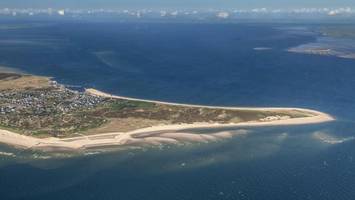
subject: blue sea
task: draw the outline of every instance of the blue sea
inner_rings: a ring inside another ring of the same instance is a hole
[[[248,128],[248,134],[236,136],[228,140],[203,144],[187,144],[180,146],[168,146],[100,152],[89,152],[83,155],[56,154],[19,150],[4,145],[0,146],[0,199],[8,200],[27,199],[62,199],[179,200],[351,200],[355,198],[355,59],[288,52],[288,49],[324,41],[316,30],[318,24],[256,23],[137,23],[66,21],[41,22],[27,21],[3,21],[0,27],[0,67],[13,68],[27,73],[50,76],[61,83],[78,90],[91,87],[118,95],[147,99],[184,103],[224,106],[270,106],[310,108],[326,112],[337,118],[335,122],[313,125]],[[196,130],[196,132],[215,132],[221,129]],[[332,39],[332,45],[337,45],[336,39]]]

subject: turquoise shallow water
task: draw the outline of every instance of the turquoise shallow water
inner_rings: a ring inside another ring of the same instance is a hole
[[[12,67],[31,73],[51,76],[60,82],[75,87],[93,87],[120,95],[185,103],[239,106],[287,106],[312,108],[327,112],[337,117],[337,121],[318,125],[253,128],[248,129],[248,134],[215,143],[123,150],[100,154],[93,152],[84,155],[58,154],[54,155],[38,152],[22,151],[4,146],[0,146],[0,199],[200,199],[292,199],[332,199],[346,200],[355,198],[354,131],[354,89],[355,61],[336,57],[298,54],[287,52],[288,48],[317,41],[318,34],[312,32],[313,25],[265,24],[142,24],[57,22],[32,28],[0,31],[0,65]],[[205,132],[215,132],[221,130],[198,130]]]

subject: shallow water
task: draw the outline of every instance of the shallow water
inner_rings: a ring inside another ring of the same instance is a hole
[[[341,58],[351,59],[355,59],[355,41],[354,39],[342,38],[336,38],[328,37],[322,36],[324,37],[319,37],[316,42],[311,43],[303,44],[299,46],[291,48],[288,50],[293,51],[299,53],[318,54],[322,54],[328,56],[335,56]]]
[[[52,76],[60,82],[71,86],[92,87],[119,95],[184,103],[238,106],[286,106],[311,108],[330,113],[336,117],[338,121],[319,125],[247,128],[247,134],[216,142],[124,150],[102,153],[95,151],[81,155],[64,153],[56,155],[29,151],[23,151],[0,145],[0,199],[130,199],[212,199],[330,199],[346,200],[355,198],[355,172],[354,123],[355,119],[354,90],[355,60],[334,57],[291,53],[286,49],[317,41],[317,34],[308,30],[309,25],[298,26],[285,24],[142,24],[58,22],[21,30],[0,30],[0,66],[13,67],[31,73]],[[221,129],[210,129],[197,131],[215,133]]]
[[[65,199],[69,198],[88,199],[158,199],[296,199],[350,199],[354,195],[354,186],[353,181],[355,177],[354,169],[355,165],[353,158],[355,154],[353,139],[344,140],[353,134],[337,134],[324,125],[321,129],[317,126],[264,128],[252,129],[247,135],[237,136],[231,140],[205,144],[187,144],[183,146],[166,146],[162,148],[151,148],[140,150],[127,150],[95,155],[89,155],[69,158],[46,159],[42,157],[32,158],[27,158],[20,152],[15,152],[16,157],[1,161],[3,166],[0,168],[1,180],[2,196],[6,199],[20,199],[26,197],[26,199]],[[315,135],[320,131],[336,141],[343,140],[343,143],[330,143]]]

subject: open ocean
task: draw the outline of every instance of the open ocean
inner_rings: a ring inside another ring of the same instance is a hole
[[[351,200],[355,198],[355,59],[287,52],[289,48],[330,40],[319,40],[320,35],[316,31],[317,24],[255,24],[131,23],[58,22],[4,22],[0,27],[0,67],[10,67],[28,73],[48,76],[75,89],[91,87],[118,95],[147,99],[184,103],[225,106],[302,107],[329,113],[337,118],[336,122],[314,125],[256,128],[248,128],[249,134],[220,142],[205,144],[187,144],[183,146],[171,146],[118,151],[100,154],[93,152],[80,156],[64,155],[52,155],[43,153],[17,150],[4,145],[0,146],[0,200],[19,199],[69,199],[172,200]],[[337,41],[332,39],[332,45],[336,45]],[[198,131],[220,131],[211,129]]]

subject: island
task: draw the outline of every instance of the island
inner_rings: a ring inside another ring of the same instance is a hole
[[[183,104],[137,99],[111,95],[94,89],[87,89],[83,91],[73,90],[46,77],[16,73],[0,73],[0,143],[14,146],[18,148],[31,149],[47,151],[68,151],[120,146],[139,146],[150,145],[179,144],[185,142],[207,142],[230,138],[235,134],[243,134],[242,130],[238,132],[222,131],[210,134],[194,133],[190,130],[206,128],[217,128],[289,125],[320,123],[332,121],[333,117],[325,113],[307,109],[295,108],[251,108],[221,107]]]

